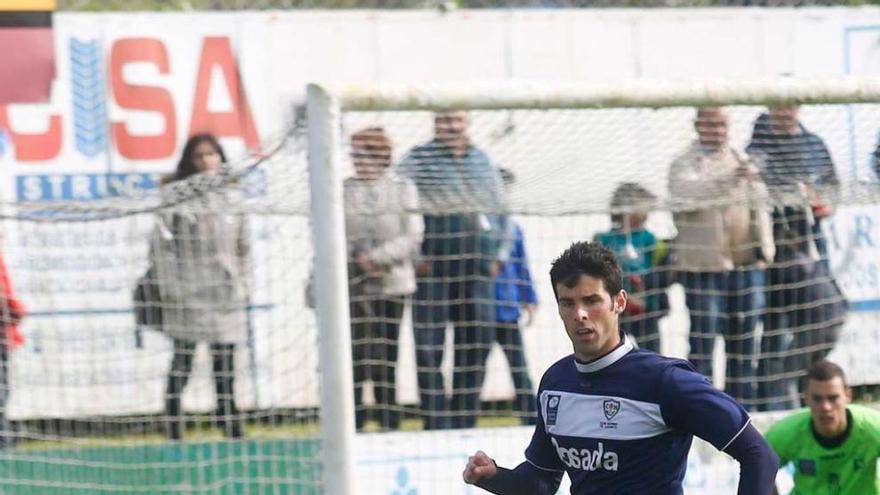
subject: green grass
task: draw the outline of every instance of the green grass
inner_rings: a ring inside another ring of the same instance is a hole
[[[148,434],[103,436],[80,436],[75,438],[28,440],[20,442],[16,447],[16,451],[59,449],[77,449],[93,447],[120,447],[138,445],[163,445],[168,442],[164,435],[157,433]],[[272,439],[306,439],[320,437],[320,425],[316,422],[305,422],[277,425],[267,425],[263,424],[249,425],[246,429],[246,437],[259,440]],[[185,436],[187,442],[201,442],[222,441],[224,438],[221,430],[216,428],[196,427],[187,429]],[[520,424],[519,419],[511,415],[493,415],[478,418],[477,426],[481,428],[516,426]],[[405,419],[401,422],[400,431],[412,432],[422,430],[422,422],[418,419]],[[366,433],[373,433],[382,431],[378,423],[370,421],[365,428]]]
[[[320,468],[318,459],[320,429],[316,421],[292,424],[274,425],[248,425],[245,440],[227,441],[217,428],[194,427],[187,430],[184,442],[169,442],[160,434],[101,436],[22,441],[14,449],[0,451],[0,493],[7,495],[177,494],[222,495],[256,494],[275,495],[317,495],[320,491]],[[518,418],[494,415],[479,418],[478,427],[518,426]],[[400,426],[402,431],[417,431],[421,429],[421,420],[405,419]],[[379,432],[379,424],[370,422],[367,426],[366,432]]]
[[[175,443],[140,437],[135,444],[114,438],[116,445],[105,439],[85,440],[92,446],[66,444],[62,446],[32,443],[0,454],[0,493],[21,495],[162,494],[183,493],[236,495],[250,493],[268,494],[315,495],[319,494],[320,472],[318,458],[319,441],[314,438],[277,439],[268,437],[234,441],[204,439]]]
[[[73,449],[93,447],[113,447],[139,445],[156,445],[169,443],[164,435],[157,433],[136,435],[90,436],[80,436],[75,438],[55,439],[25,440],[16,445],[16,450],[67,449]],[[320,435],[319,424],[312,422],[304,423],[277,425],[249,425],[246,430],[246,437],[257,439],[293,439],[316,438]],[[186,442],[198,442],[221,441],[225,438],[219,428],[209,428],[199,427],[188,429],[185,434]]]

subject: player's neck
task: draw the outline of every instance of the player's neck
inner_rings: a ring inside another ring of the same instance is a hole
[[[619,345],[618,345],[605,354],[587,362],[581,360],[584,356],[575,355],[574,363],[577,369],[580,373],[591,373],[598,372],[612,365],[621,359],[633,349],[633,345],[625,340],[622,335]]]

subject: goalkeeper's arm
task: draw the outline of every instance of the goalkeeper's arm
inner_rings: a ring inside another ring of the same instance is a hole
[[[482,451],[478,451],[475,455],[470,457],[463,476],[465,482],[477,486],[497,495],[554,495],[558,489],[562,476],[562,472],[542,470],[527,462],[522,463],[513,470],[497,466],[494,461]]]

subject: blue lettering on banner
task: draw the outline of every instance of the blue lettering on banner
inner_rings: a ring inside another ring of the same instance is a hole
[[[18,202],[44,202],[70,200],[77,201],[88,201],[111,197],[135,196],[158,187],[161,174],[149,173],[83,173],[81,174],[46,174],[20,175],[16,177],[16,193]],[[267,193],[268,185],[265,171],[254,169],[243,174],[243,191],[247,198],[263,196]]]
[[[878,258],[880,243],[880,224],[875,220],[879,211],[876,205],[843,206],[823,227],[828,243],[832,271],[848,300],[850,312],[870,312],[880,310],[880,300],[877,296],[880,285],[880,264]]]
[[[855,247],[874,247],[875,245],[873,238],[874,230],[874,219],[867,215],[855,215],[855,230],[854,235]]]
[[[83,174],[48,174],[20,175],[16,177],[16,194],[18,202],[60,201],[60,200],[89,201],[109,197],[132,196],[156,188],[159,182],[159,174],[151,173],[85,173]]]

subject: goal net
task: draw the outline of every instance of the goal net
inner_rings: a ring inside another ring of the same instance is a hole
[[[544,369],[571,352],[549,281],[549,265],[571,242],[596,239],[614,248],[626,270],[623,286],[633,295],[623,328],[639,346],[688,359],[747,406],[762,426],[762,412],[798,408],[799,381],[810,362],[826,356],[844,367],[853,385],[880,383],[877,363],[878,329],[876,126],[880,93],[876,81],[790,81],[605,87],[526,85],[407,89],[357,88],[328,92],[311,88],[308,135],[295,124],[258,157],[232,157],[219,173],[175,180],[144,174],[98,174],[86,183],[24,183],[19,187],[93,188],[97,202],[2,203],[2,250],[11,289],[27,311],[20,321],[9,303],[2,310],[8,340],[16,321],[25,343],[9,343],[3,370],[0,489],[3,493],[442,494],[464,492],[459,474],[470,452],[481,448],[508,467],[520,462],[535,415],[535,391]],[[728,493],[738,470],[719,457],[693,455],[685,486],[694,494]]]
[[[9,344],[9,325],[3,383],[3,448],[0,452],[0,491],[10,494],[187,493],[320,493],[317,337],[312,313],[302,308],[310,257],[307,174],[302,133],[294,128],[285,138],[266,143],[262,158],[233,158],[215,175],[198,174],[181,180],[146,174],[96,174],[85,184],[100,201],[3,204],[3,253],[15,298],[26,308],[19,325],[24,343]],[[58,197],[76,197],[76,182],[56,185],[74,189]],[[5,307],[4,323],[14,318]]]
[[[369,431],[396,431],[400,415],[427,430],[469,429],[450,453],[428,443],[384,454],[399,457],[425,486],[456,490],[455,462],[464,462],[471,445],[516,465],[527,442],[535,412],[534,393],[543,371],[572,349],[558,315],[548,273],[551,261],[574,241],[594,240],[614,249],[624,269],[623,286],[632,297],[621,326],[638,346],[688,360],[755,415],[757,425],[768,426],[766,412],[801,408],[802,379],[811,363],[827,357],[845,368],[851,384],[873,384],[880,380],[871,350],[878,345],[875,227],[877,208],[877,81],[813,81],[784,80],[590,87],[529,84],[499,86],[339,88],[326,103],[328,123],[311,123],[326,130],[313,145],[312,169],[335,166],[334,189],[312,190],[314,201],[339,197],[347,237],[317,239],[319,252],[347,252],[349,300],[334,290],[335,310],[348,306],[353,353],[356,427]],[[687,486],[706,494],[728,490],[726,472],[704,459],[703,466],[692,466]],[[445,470],[423,458],[445,454],[455,458]],[[504,434],[493,437],[489,426],[508,426]]]

